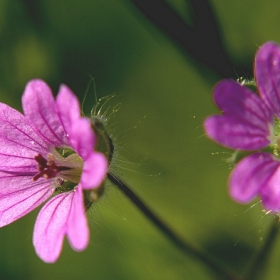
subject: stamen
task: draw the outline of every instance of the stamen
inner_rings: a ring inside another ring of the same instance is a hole
[[[38,169],[40,172],[36,174],[33,178],[33,181],[35,181],[42,177],[46,179],[52,178],[56,177],[57,173],[64,170],[68,170],[71,168],[62,166],[57,166],[55,163],[54,157],[53,155],[49,153],[47,156],[47,160],[40,154],[39,153],[36,157],[35,155],[35,159],[38,163]]]

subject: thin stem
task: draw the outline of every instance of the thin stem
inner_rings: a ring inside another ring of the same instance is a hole
[[[273,222],[269,233],[265,243],[257,255],[252,264],[244,280],[256,279],[260,279],[260,277],[264,275],[263,274],[268,263],[270,253],[276,240],[277,235],[279,231],[278,228],[279,218],[280,217],[276,216]]]
[[[165,223],[149,209],[143,201],[119,178],[110,171],[107,175],[108,179],[122,191],[142,212],[174,245],[184,253],[189,256],[191,256],[199,260],[211,269],[214,273],[220,277],[220,279],[234,280],[238,279],[223,268],[217,263],[204,253],[195,248],[189,243],[183,239],[178,235]]]

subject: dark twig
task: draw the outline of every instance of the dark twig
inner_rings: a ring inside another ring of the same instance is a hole
[[[237,278],[232,275],[218,264],[214,261],[208,256],[192,246],[191,244],[187,242],[178,235],[158,217],[151,211],[143,201],[141,201],[139,197],[119,178],[110,171],[107,175],[108,179],[122,191],[155,226],[179,249],[184,253],[189,256],[193,257],[199,260],[211,269],[215,274],[219,276],[219,279],[236,280]]]
[[[212,8],[207,0],[189,0],[194,15],[192,16],[193,22],[193,26],[189,26],[164,0],[131,0],[144,15],[156,26],[169,36],[175,42],[180,45],[186,54],[190,55],[197,61],[209,67],[222,77],[231,77],[236,78],[238,71],[241,77],[246,74],[243,67],[242,73],[236,65],[232,64],[225,51],[221,38],[216,19],[214,18]]]

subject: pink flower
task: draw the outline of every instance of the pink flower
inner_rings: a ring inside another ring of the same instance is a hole
[[[80,116],[80,109],[78,100],[67,86],[61,85],[55,101],[48,85],[41,80],[31,80],[26,87],[22,99],[24,115],[0,102],[0,227],[4,226],[24,216],[52,196],[56,190],[62,193],[52,197],[41,210],[36,221],[34,232],[33,241],[38,256],[46,262],[55,262],[59,256],[62,246],[64,236],[67,235],[71,246],[74,250],[81,251],[87,246],[89,239],[89,232],[85,215],[83,196],[83,190],[95,189],[101,185],[106,176],[108,163],[104,155],[95,151],[96,137],[91,127],[90,119]]]
[[[223,111],[223,115],[216,115],[208,117],[203,124],[207,135],[216,142],[226,147],[239,150],[252,151],[254,152],[237,164],[232,173],[229,180],[230,193],[233,199],[241,203],[247,203],[257,196],[259,196],[265,209],[274,212],[280,212],[280,160],[279,156],[280,146],[280,46],[273,42],[267,42],[257,51],[255,62],[255,77],[259,95],[254,93],[250,89],[231,80],[225,80],[220,82],[214,90],[214,99],[218,107]],[[266,151],[259,151],[266,147]]]

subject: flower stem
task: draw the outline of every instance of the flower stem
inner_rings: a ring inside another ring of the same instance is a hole
[[[270,253],[276,240],[277,234],[279,232],[278,227],[279,222],[279,218],[280,217],[276,216],[273,222],[269,233],[265,243],[253,261],[248,271],[244,280],[257,279],[255,280],[260,279],[263,275],[265,271],[265,267],[267,266],[269,258]]]
[[[126,183],[125,183],[113,173],[109,172],[106,177],[123,192],[142,212],[175,246],[187,255],[195,258],[202,262],[216,274],[221,279],[234,280],[238,279],[223,268],[210,257],[204,253],[195,248],[189,243],[183,239],[177,234],[157,216],[153,213],[139,197],[130,189]]]

